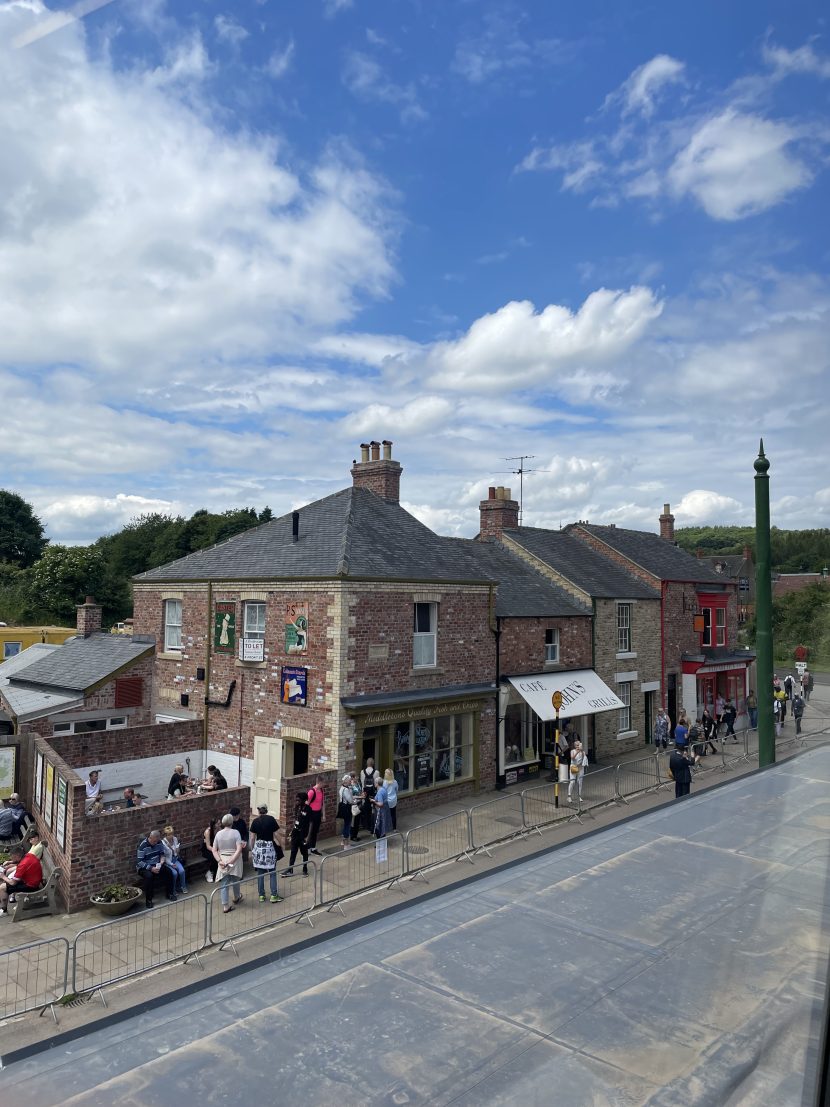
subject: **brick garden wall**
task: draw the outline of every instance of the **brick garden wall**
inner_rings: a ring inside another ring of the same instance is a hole
[[[200,720],[184,720],[180,722],[165,724],[153,724],[103,732],[92,732],[70,735],[53,735],[48,738],[50,745],[72,768],[160,756],[167,756],[171,763],[171,770],[178,757],[201,745],[202,737],[202,724]]]

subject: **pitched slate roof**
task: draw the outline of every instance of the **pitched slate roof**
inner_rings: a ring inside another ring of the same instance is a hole
[[[498,582],[496,597],[496,614],[501,617],[558,617],[591,616],[591,608],[581,604],[559,586],[549,580],[531,566],[498,542],[461,539],[452,539],[463,547],[489,579]]]
[[[722,574],[717,574],[706,562],[691,555],[678,546],[655,533],[632,530],[617,527],[586,524],[573,524],[565,530],[577,535],[581,529],[594,536],[660,580],[715,584],[723,588],[727,582]]]
[[[129,636],[98,633],[86,638],[75,638],[35,661],[11,677],[10,686],[57,690],[68,692],[82,693],[109,677],[120,669],[154,650],[153,642],[145,640],[137,640]]]
[[[435,581],[483,581],[481,571],[456,540],[438,536],[398,504],[387,501],[365,489],[351,487],[311,503],[299,510],[299,537],[293,541],[291,512],[225,541],[134,577],[137,583],[185,580],[249,580],[331,578],[346,577],[356,579]]]
[[[504,531],[505,536],[561,574],[565,578],[594,598],[639,599],[659,599],[659,592],[588,546],[577,538],[563,531],[524,527]]]
[[[22,678],[30,668],[63,647],[57,645],[37,643],[6,661],[0,667],[0,691],[15,716],[21,721],[39,717],[79,705],[83,702],[83,697],[73,692],[63,691],[44,692],[36,686],[32,687],[19,685],[13,682],[16,677]]]

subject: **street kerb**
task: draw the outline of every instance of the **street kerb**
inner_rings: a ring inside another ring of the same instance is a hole
[[[541,827],[573,818],[573,811],[567,803],[567,784],[561,781],[558,785],[558,806],[557,804],[556,783],[546,783],[526,789],[522,792],[525,830],[541,832]]]
[[[69,942],[64,937],[56,937],[0,952],[0,1018],[4,1019],[40,1008],[42,1013],[50,1008],[57,1024],[54,1004],[66,994],[69,974]]]
[[[413,878],[418,877],[426,882],[423,871],[436,865],[462,859],[473,863],[469,815],[467,811],[459,811],[409,830],[404,837],[404,872]]]
[[[202,968],[198,955],[208,943],[207,916],[207,900],[204,894],[195,894],[152,909],[144,909],[125,917],[84,929],[77,934],[73,943],[72,988],[74,993],[98,991],[104,1003],[103,987],[176,961],[194,958]]]
[[[508,839],[526,836],[523,808],[522,795],[513,793],[479,804],[469,809],[470,841],[475,852],[483,852],[491,856],[489,846]]]
[[[236,952],[234,941],[239,938],[288,921],[306,921],[313,927],[309,913],[317,906],[318,876],[316,864],[308,861],[309,875],[303,876],[299,865],[294,867],[294,875],[290,877],[277,876],[277,893],[281,900],[277,903],[270,903],[271,890],[270,877],[267,872],[263,874],[264,882],[265,902],[260,901],[258,877],[254,875],[240,880],[236,888],[229,888],[229,904],[234,909],[225,913],[221,899],[221,886],[215,887],[208,900],[208,941],[223,949],[229,946]],[[230,895],[237,888],[242,900],[234,904]]]
[[[642,758],[618,764],[616,768],[616,780],[617,798],[625,802],[628,797],[654,790],[658,790],[663,782],[661,774],[658,753]]]
[[[347,849],[323,856],[320,865],[318,887],[318,903],[330,910],[337,909],[345,916],[341,901],[378,887],[399,887],[404,873],[405,854],[402,835],[395,831],[381,839],[373,839]]]

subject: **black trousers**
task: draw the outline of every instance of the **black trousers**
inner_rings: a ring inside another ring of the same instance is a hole
[[[175,874],[165,863],[158,874],[148,869],[142,870],[141,877],[144,890],[146,903],[152,903],[156,886],[162,884],[168,896],[173,895]]]
[[[677,799],[690,793],[690,782],[675,781],[675,795]]]
[[[312,811],[310,815],[308,836],[306,844],[310,849],[316,847],[320,827],[322,818],[322,810],[318,811]]]
[[[293,868],[299,851],[302,855],[304,871],[307,871],[308,853],[308,847],[306,843],[292,840],[291,845],[291,849],[288,868]]]

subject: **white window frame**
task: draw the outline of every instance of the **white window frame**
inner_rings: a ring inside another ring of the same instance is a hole
[[[630,653],[632,649],[631,621],[632,605],[629,603],[617,603],[616,608],[617,636],[617,653]]]
[[[182,646],[182,613],[183,603],[181,599],[167,599],[163,601],[164,637],[164,652],[181,652]],[[177,613],[178,619],[172,618]]]
[[[727,623],[726,616],[726,609],[723,607],[718,607],[714,609],[715,615],[715,640],[717,646],[726,646],[726,627]]]
[[[704,626],[701,635],[701,646],[708,647],[712,645],[712,631],[713,627],[712,614],[712,607],[702,607],[701,612],[704,622]]]
[[[264,641],[266,634],[266,602],[253,600],[243,602],[243,638],[249,640]],[[255,611],[257,618],[252,618]]]
[[[545,663],[559,663],[559,628],[548,628],[545,632]]]
[[[3,660],[5,660],[18,655],[22,650],[22,641],[6,641],[3,645]],[[18,647],[15,649],[10,651],[10,647]]]
[[[631,730],[631,696],[632,682],[628,681],[618,683],[618,690],[617,694],[624,706],[618,709],[618,733],[623,733]]]
[[[53,722],[53,735],[65,734],[70,735],[77,733],[96,733],[93,731],[77,731],[75,727],[93,722],[105,722],[104,731],[126,728],[128,724],[128,718],[125,714],[111,717],[82,719],[66,722]]]
[[[413,603],[413,669],[428,668],[434,668],[437,663],[437,638],[438,604],[434,602],[418,602]],[[419,609],[427,608],[429,612],[428,622],[429,626],[429,631],[419,631]]]

